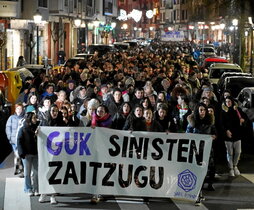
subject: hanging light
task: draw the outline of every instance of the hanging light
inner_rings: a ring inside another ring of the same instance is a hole
[[[237,26],[238,24],[238,19],[233,19],[232,22],[233,26]]]
[[[37,24],[41,23],[42,17],[42,16],[38,9],[37,10],[33,17],[35,23]]]
[[[114,29],[116,26],[116,22],[112,22],[111,25],[112,28]]]
[[[76,27],[80,27],[81,23],[81,19],[76,19],[74,20],[74,24]]]
[[[98,27],[100,22],[97,18],[97,16],[93,22],[94,26],[97,27]]]
[[[84,20],[81,22],[80,28],[81,27],[82,28],[86,28],[86,24]]]

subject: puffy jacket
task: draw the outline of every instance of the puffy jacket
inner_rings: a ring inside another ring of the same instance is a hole
[[[20,120],[23,119],[24,115],[23,114],[18,116],[19,115],[13,114],[15,115],[12,115],[8,118],[6,126],[6,133],[7,137],[11,144],[17,145],[17,134],[19,123]]]

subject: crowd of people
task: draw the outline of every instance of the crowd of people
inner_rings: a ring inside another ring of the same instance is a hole
[[[47,76],[43,71],[35,78],[27,77],[15,106],[15,113],[9,117],[6,127],[6,133],[14,152],[14,174],[22,174],[24,169],[25,185],[24,190],[29,196],[38,195],[38,159],[36,143],[38,126],[104,127],[121,130],[139,131],[210,134],[214,142],[210,157],[208,175],[208,190],[214,190],[213,184],[215,175],[216,157],[218,153],[218,145],[225,148],[229,169],[229,176],[236,176],[240,175],[238,164],[241,152],[241,142],[243,135],[244,124],[248,121],[247,117],[237,105],[237,101],[231,95],[230,90],[226,90],[220,95],[213,91],[213,86],[206,76],[207,69],[200,69],[190,54],[191,46],[187,44],[172,44],[162,45],[151,51],[145,48],[138,48],[120,52],[107,53],[101,57],[92,56],[85,61],[79,61],[73,67],[63,66],[58,69],[50,69]],[[91,201],[95,203],[99,201],[100,196],[94,195]],[[52,204],[57,203],[55,195],[51,195],[50,200]],[[46,202],[46,195],[40,195],[39,202]],[[199,205],[203,197],[201,194],[195,204]],[[215,142],[226,142],[221,144]]]

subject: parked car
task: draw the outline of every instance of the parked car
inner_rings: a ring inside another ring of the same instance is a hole
[[[251,140],[251,142],[249,142],[248,146],[252,146],[250,147],[253,148],[253,143],[251,144],[249,143],[253,142],[254,130],[254,85],[253,87],[249,87],[243,88],[240,92],[237,97],[239,106],[242,110],[247,116],[249,121],[245,122],[245,136],[247,136],[247,140]]]
[[[99,57],[100,57],[109,52],[113,52],[114,51],[114,47],[113,45],[99,44],[91,44],[93,45],[89,45],[87,51],[88,54],[95,54],[97,52]]]
[[[94,55],[94,54],[80,53],[78,54],[77,54],[73,57],[83,58],[87,60],[93,57]]]
[[[135,48],[139,46],[139,42],[136,40],[125,40],[124,43],[129,43],[130,47],[131,48]]]
[[[214,48],[212,47],[201,47],[200,50],[200,56],[205,58],[208,57],[212,57],[216,56],[216,52]]]
[[[220,78],[224,72],[243,72],[240,66],[236,64],[228,63],[214,63],[208,68],[209,70],[208,74],[208,78],[210,79],[213,84],[217,84]]]
[[[201,67],[202,69],[206,69],[210,67],[213,63],[228,63],[228,60],[224,59],[226,58],[218,57],[209,57],[204,59],[202,64]]]
[[[225,79],[224,90],[223,88],[222,92],[226,89],[230,90],[233,97],[236,98],[242,89],[246,87],[254,87],[254,78],[252,77],[251,77],[233,76],[232,77],[228,77]]]
[[[113,44],[116,49],[119,50],[128,50],[130,48],[130,44],[125,42],[114,42],[114,44]]]
[[[252,74],[251,73],[235,72],[224,72],[221,76],[221,77],[218,82],[217,85],[219,94],[220,93],[222,93],[222,89],[224,89],[225,79],[228,77],[236,76],[247,77],[252,77]]]
[[[80,66],[80,68],[85,68],[86,64],[86,59],[83,57],[74,57],[67,59],[63,65],[65,67],[73,68],[75,65],[76,64],[78,63]]]
[[[45,72],[46,74],[46,67],[45,69],[44,65],[31,64],[27,64],[23,66],[24,68],[30,71],[33,75],[35,77],[42,72]]]

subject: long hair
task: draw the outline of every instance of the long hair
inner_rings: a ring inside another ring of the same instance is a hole
[[[28,112],[25,114],[24,121],[25,119],[24,124],[25,125],[23,126],[28,127],[32,125],[32,117],[36,114],[33,112]]]
[[[39,101],[38,99],[38,95],[36,93],[32,92],[30,93],[29,93],[27,101],[27,105],[32,105],[37,106],[38,105],[38,101]],[[36,96],[37,99],[35,104],[31,104],[30,100],[32,96]]]
[[[199,127],[202,124],[207,124],[207,125],[211,124],[211,116],[208,112],[208,108],[207,107],[204,103],[201,102],[197,104],[194,110],[194,117],[195,127]],[[199,107],[204,107],[206,112],[205,117],[202,119],[200,118],[199,111]]]

